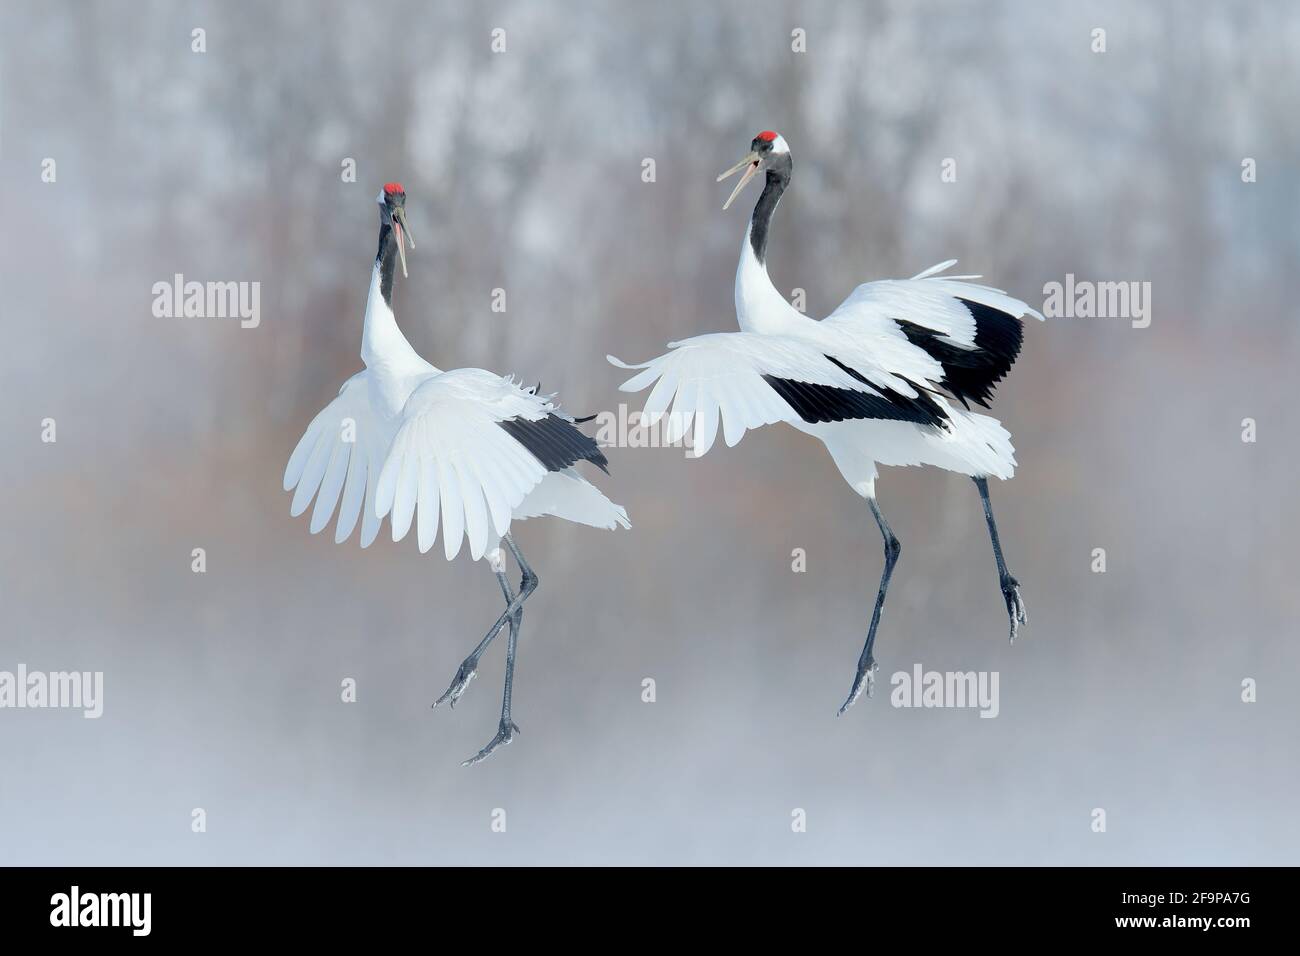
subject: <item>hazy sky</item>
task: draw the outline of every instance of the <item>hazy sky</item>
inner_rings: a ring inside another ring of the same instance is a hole
[[[18,863],[1293,863],[1297,857],[1296,756],[1295,411],[1289,387],[1300,349],[1290,277],[1300,249],[1296,67],[1300,14],[1293,3],[718,3],[714,4],[5,3],[0,10],[0,201],[6,382],[1,670],[102,672],[102,711],[0,708],[0,861]],[[912,275],[948,257],[1040,308],[1052,282],[1128,282],[1147,293],[1148,321],[1057,316],[1035,324],[991,411],[1013,432],[1020,470],[991,489],[1009,563],[1025,589],[1030,625],[1012,647],[977,492],[966,478],[913,469],[885,470],[879,500],[903,546],[878,640],[879,690],[837,720],[865,634],[883,558],[874,520],[818,444],[786,427],[765,428],[693,462],[678,449],[610,448],[609,494],[630,512],[634,529],[617,534],[530,520],[516,535],[543,580],[525,615],[515,696],[516,742],[471,771],[458,766],[496,727],[504,648],[496,647],[456,710],[428,708],[501,607],[487,567],[382,539],[368,550],[310,534],[279,487],[286,458],[309,421],[355,370],[381,183],[402,180],[418,245],[394,301],[405,334],[439,367],[479,366],[555,389],[575,413],[618,412],[622,376],[603,356],[642,361],[689,334],[734,330],[733,277],[752,193],[724,213],[717,176],[770,127],[790,141],[795,179],[774,220],[769,265],[776,286],[824,316],[861,281]],[[889,680],[922,669],[998,673],[998,713],[892,706]],[[258,283],[258,322],[154,315],[155,283],[188,280]]]

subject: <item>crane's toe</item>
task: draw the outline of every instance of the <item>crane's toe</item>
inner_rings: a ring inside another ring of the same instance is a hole
[[[477,661],[473,658],[467,658],[459,667],[453,681],[446,691],[432,705],[436,707],[448,701],[454,709],[454,704],[465,691],[476,675],[476,669]]]
[[[1027,612],[1025,603],[1021,595],[1019,582],[1009,574],[1001,580],[1001,587],[1007,607],[1010,621],[1010,641],[1014,643],[1020,627],[1027,624]]]
[[[474,756],[464,761],[461,765],[467,767],[483,761],[495,751],[498,747],[509,744],[514,740],[514,735],[520,733],[519,727],[512,722],[503,719],[500,723],[498,733],[487,745]]]
[[[865,692],[869,698],[874,695],[874,686],[875,672],[879,669],[873,657],[867,659],[865,666],[858,668],[849,696],[839,709],[838,716],[842,716],[857,700]]]

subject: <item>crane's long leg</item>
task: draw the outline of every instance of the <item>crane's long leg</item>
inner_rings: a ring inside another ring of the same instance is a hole
[[[453,708],[456,702],[476,675],[477,665],[482,655],[495,637],[498,630],[494,628],[474,649],[460,665],[450,686],[434,703],[434,707],[448,701]],[[504,569],[504,562],[498,558],[499,566],[495,563],[493,568],[504,595],[508,610],[516,600]],[[523,612],[521,608],[509,621],[512,628],[516,626],[516,622]]]
[[[515,734],[520,732],[511,718],[512,689],[522,611],[522,606],[511,619],[508,641],[501,716],[497,734],[487,745],[474,756],[464,762],[463,766],[469,766],[484,760],[500,746],[511,743]],[[520,567],[522,577],[520,589],[520,602],[536,589],[539,580],[511,536],[507,533],[505,540]],[[509,589],[503,573],[503,586]]]
[[[1010,641],[1014,643],[1020,626],[1027,624],[1026,606],[1020,594],[1019,583],[1008,571],[1004,558],[994,517],[992,511],[988,492],[987,479],[983,477],[974,477],[973,479],[980,493],[994,553],[997,564],[1001,588],[1010,618]]]
[[[876,500],[873,496],[868,498],[871,509],[882,534],[885,557],[885,564],[880,581],[878,594],[867,638],[857,666],[856,674],[849,696],[839,710],[841,716],[853,705],[865,689],[869,697],[874,691],[874,673],[877,668],[872,651],[890,579],[901,550],[901,544],[893,533],[880,510]]]
[[[509,713],[511,688],[513,680],[513,670],[522,615],[522,607],[509,621],[505,686],[502,720],[497,734],[490,743],[471,758],[463,762],[462,766],[469,766],[481,761],[491,754],[499,745],[511,743],[513,734],[519,732],[519,728],[510,720]],[[507,606],[514,599],[505,572],[498,572],[498,577],[507,596]]]
[[[512,596],[504,574],[504,561],[494,568],[503,587],[507,603],[506,609],[485,636],[461,664],[449,687],[434,703],[434,708],[447,701],[453,706],[474,678],[480,658],[503,627],[521,613],[523,603],[537,587],[538,577],[522,561],[522,555],[508,533],[504,538],[519,562],[524,575],[518,596]]]

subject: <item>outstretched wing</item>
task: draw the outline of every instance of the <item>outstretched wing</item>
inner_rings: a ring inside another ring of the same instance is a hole
[[[335,541],[341,543],[348,539],[362,513],[361,547],[368,547],[377,535],[381,522],[373,507],[376,483],[386,454],[397,429],[397,422],[387,420],[373,409],[370,400],[369,371],[361,371],[345,382],[336,398],[313,419],[290,457],[284,475],[283,486],[286,491],[294,490],[290,513],[295,517],[301,514],[315,498],[316,502],[309,529],[315,535],[328,524],[339,502]]]
[[[411,394],[379,477],[374,509],[377,518],[389,514],[394,542],[404,538],[416,518],[419,549],[424,553],[432,546],[441,523],[446,558],[455,558],[465,538],[476,561],[508,531],[514,511],[549,472],[563,470],[580,460],[589,460],[604,468],[607,462],[594,440],[580,432],[548,399],[497,375],[480,369],[457,369],[430,378]]]
[[[860,285],[821,325],[823,330],[868,351],[872,359],[911,381],[945,389],[969,408],[968,399],[987,406],[995,385],[1008,373],[1018,354],[1023,340],[1022,316],[1029,315],[1043,321],[1042,314],[1002,291],[970,281],[980,276],[939,276],[956,261],[950,260],[931,267],[912,279],[877,281]],[[838,356],[851,365],[855,357],[848,354]]]
[[[737,445],[746,430],[777,422],[824,422],[860,418],[890,419],[934,425],[944,421],[944,409],[926,394],[899,381],[900,391],[877,383],[826,353],[819,342],[784,336],[740,332],[708,334],[669,344],[670,352],[639,365],[629,365],[610,355],[606,358],[617,367],[643,370],[619,387],[622,391],[635,392],[655,383],[642,412],[642,422],[653,425],[673,406],[664,437],[669,444],[681,439],[694,422],[694,453],[700,457],[713,446],[720,422],[727,446]]]

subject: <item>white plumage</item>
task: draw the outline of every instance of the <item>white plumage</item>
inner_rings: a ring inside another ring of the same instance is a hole
[[[1006,571],[987,495],[986,477],[1011,478],[1016,464],[1009,434],[995,418],[970,411],[968,402],[986,403],[996,382],[1008,371],[1020,348],[1022,316],[1044,316],[1003,291],[973,282],[979,276],[943,276],[956,260],[939,263],[911,279],[875,281],[858,286],[827,318],[817,322],[794,309],[774,287],[765,268],[767,237],[772,214],[790,179],[793,164],[783,137],[767,131],[754,138],[749,154],[719,179],[744,171],[729,204],[749,180],[766,170],[766,183],[747,228],[736,273],[735,298],[739,332],[706,334],[670,343],[669,352],[634,366],[608,355],[611,364],[640,371],[620,387],[631,393],[652,386],[642,417],[652,424],[669,413],[664,441],[677,441],[694,425],[692,448],[698,457],[713,449],[720,426],[725,444],[733,447],[749,429],[782,421],[823,441],[847,483],[869,501],[885,542],[886,564],[873,617],[853,687],[841,713],[870,685],[875,668],[872,649],[887,586],[900,546],[878,508],[874,492],[878,465],[931,465],[973,477],[983,497],[1013,639],[1026,616],[1016,580]]]
[[[522,502],[551,474],[538,459],[497,424],[509,420],[538,421],[558,411],[550,400],[523,389],[510,380],[479,369],[458,369],[429,377],[411,393],[379,479],[375,504],[377,514],[391,516],[393,540],[401,540],[409,529],[418,502],[418,540],[421,553],[430,549],[441,521],[446,558],[453,558],[467,538],[471,555],[476,561],[508,532],[512,519],[549,513],[532,506],[533,515],[520,514]],[[569,479],[588,488],[588,509],[568,509],[558,516],[602,528],[629,527],[625,510],[614,505],[577,473],[569,470]]]
[[[428,552],[441,526],[446,558],[455,558],[467,538],[472,559],[479,560],[501,540],[515,520],[550,515],[603,529],[630,526],[625,509],[610,502],[596,487],[571,469],[564,479],[584,486],[584,493],[557,511],[540,510],[536,499],[526,508],[523,502],[552,475],[531,453],[501,429],[486,427],[512,418],[534,421],[560,411],[548,398],[537,396],[507,379],[479,368],[440,372],[433,368],[422,378],[410,378],[413,386],[400,414],[386,418],[374,407],[370,370],[357,373],[344,384],[338,397],[316,416],[294,449],[284,474],[284,489],[294,491],[290,514],[300,516],[316,498],[309,529],[314,535],[327,526],[337,507],[336,543],[347,541],[362,516],[361,547],[371,545],[385,517],[390,515],[393,541],[401,541],[409,531],[418,505],[417,538],[420,552]]]
[[[562,513],[540,510],[536,500],[520,511],[525,499],[551,474],[529,450],[496,425],[512,419],[536,421],[561,412],[553,401],[492,372],[470,368],[442,372],[417,355],[398,328],[392,310],[380,293],[380,263],[375,263],[363,334],[368,367],[346,381],[337,397],[312,420],[288,461],[283,489],[294,492],[290,514],[300,516],[315,498],[310,528],[313,535],[327,526],[337,507],[336,543],[347,541],[362,516],[361,546],[372,544],[385,516],[390,516],[393,540],[401,541],[409,531],[418,506],[417,536],[420,552],[428,552],[440,527],[447,559],[455,558],[466,538],[475,561],[496,548],[514,520],[550,515],[599,528],[631,527],[625,511],[573,470],[564,479],[586,486],[580,500],[567,500]]]
[[[379,252],[373,269],[363,329],[361,356],[366,368],[346,381],[336,398],[312,420],[289,459],[282,484],[294,493],[290,513],[298,517],[315,500],[309,531],[319,533],[337,512],[335,542],[346,542],[361,517],[361,546],[371,545],[387,515],[394,541],[401,541],[415,525],[419,551],[428,552],[440,531],[447,560],[455,558],[466,541],[472,559],[488,558],[506,597],[506,610],[460,668],[451,686],[438,702],[457,700],[474,676],[479,657],[504,625],[510,624],[506,688],[498,736],[467,763],[478,762],[518,731],[510,719],[510,688],[523,603],[538,583],[510,535],[512,522],[534,517],[553,516],[599,528],[631,527],[626,513],[571,467],[582,459],[606,465],[594,441],[581,433],[552,399],[491,372],[471,367],[443,372],[419,356],[399,329],[390,302],[395,257],[406,234],[405,195],[399,184],[389,184],[380,195],[381,224]],[[524,581],[516,598],[504,573],[503,539],[520,565]]]
[[[377,535],[382,520],[374,511],[374,492],[377,478],[396,430],[396,421],[377,414],[372,408],[368,371],[361,371],[347,380],[336,398],[314,418],[295,448],[286,467],[283,483],[285,491],[294,491],[290,512],[296,518],[316,499],[310,525],[311,533],[316,534],[326,527],[338,506],[335,542],[341,543],[350,537],[360,515],[362,519],[361,544],[366,548]]]
[[[1009,435],[995,418],[966,411],[943,395],[944,366],[924,350],[908,341],[895,318],[932,330],[953,347],[975,350],[975,322],[962,297],[1016,317],[1041,314],[999,290],[952,278],[929,278],[956,263],[950,259],[909,280],[884,280],[861,285],[827,318],[818,322],[789,307],[790,315],[761,325],[780,332],[711,333],[669,343],[670,352],[636,365],[606,356],[617,367],[643,370],[620,386],[620,391],[637,392],[653,384],[641,420],[652,425],[672,407],[664,440],[673,443],[695,425],[691,444],[697,458],[713,448],[720,419],[728,448],[738,443],[745,430],[783,421],[828,443],[847,481],[861,494],[870,495],[876,463],[888,465],[932,465],[972,476],[1013,477],[1015,462]],[[810,424],[767,383],[765,376],[846,390],[884,399],[889,392],[916,400],[923,389],[949,420],[944,428],[875,418]],[[752,293],[737,301],[755,301]],[[770,295],[780,296],[768,281]]]

